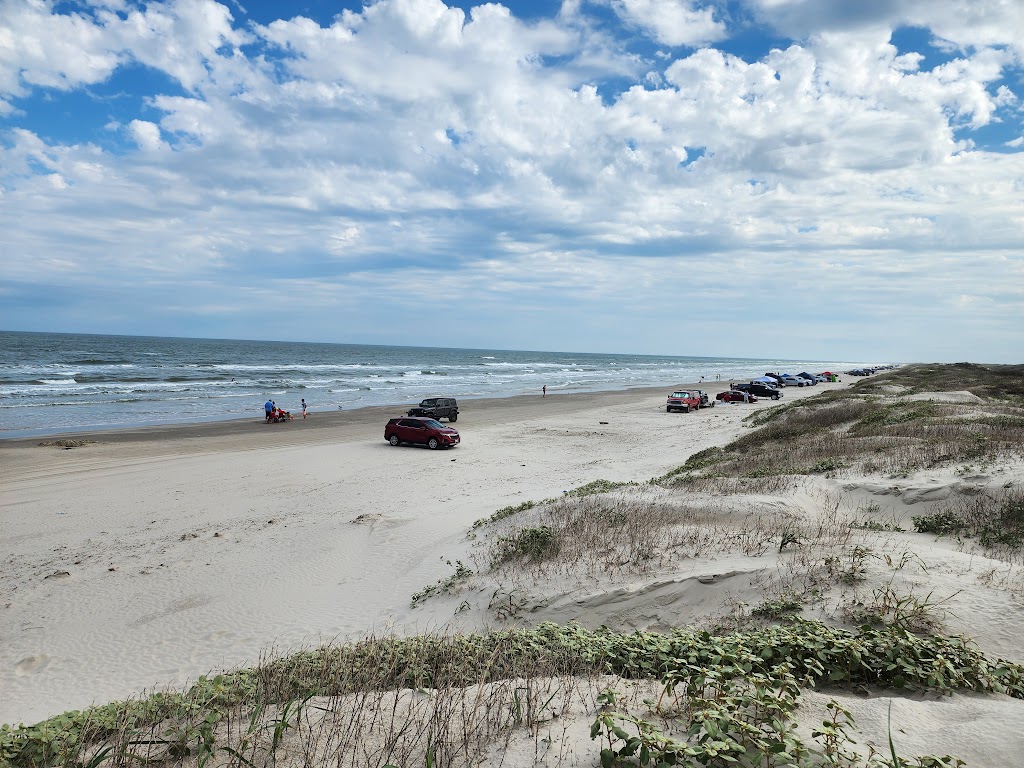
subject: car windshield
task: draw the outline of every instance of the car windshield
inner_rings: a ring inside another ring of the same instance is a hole
[[[684,398],[688,396],[688,393],[680,391],[677,391],[672,393],[671,397],[676,398]]]
[[[444,429],[445,427],[439,421],[432,419],[423,420],[423,424],[430,428],[437,429]]]
[[[437,405],[437,399],[425,399],[420,403],[420,407],[433,407]]]

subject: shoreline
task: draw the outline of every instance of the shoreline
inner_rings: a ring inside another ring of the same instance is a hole
[[[0,432],[0,450],[64,439],[77,439],[115,443],[146,442],[171,439],[222,438],[252,434],[251,426],[258,426],[281,431],[294,428],[301,422],[303,431],[335,429],[351,425],[362,426],[379,423],[382,429],[387,419],[405,415],[407,409],[416,404],[407,402],[381,405],[370,405],[335,411],[310,411],[308,419],[302,420],[301,412],[291,411],[295,418],[290,422],[266,425],[262,413],[249,417],[229,417],[212,421],[140,424],[111,427],[82,428],[17,436],[5,436]],[[632,396],[645,396],[674,389],[702,389],[712,395],[728,389],[731,382],[724,381],[633,386],[619,389],[548,392],[546,398],[539,394],[524,393],[516,395],[457,398],[463,411],[467,410],[464,404],[487,403],[483,411],[496,406],[518,410],[517,403],[542,400],[546,402],[563,401],[576,404],[585,399],[596,401]],[[267,444],[279,444],[272,438],[280,436],[273,433]]]

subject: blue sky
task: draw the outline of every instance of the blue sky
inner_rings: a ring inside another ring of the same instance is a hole
[[[993,0],[719,0],[613,0],[476,4],[418,0],[365,2],[174,2],[0,0],[0,329],[583,351],[837,359],[1020,362],[1024,352],[1024,4]]]

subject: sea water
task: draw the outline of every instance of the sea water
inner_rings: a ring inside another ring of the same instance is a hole
[[[545,385],[550,396],[565,392],[613,390],[689,382],[743,380],[771,371],[802,371],[845,370],[861,363],[828,361],[574,353],[125,336],[0,332],[0,436],[6,438],[145,425],[198,422],[262,416],[264,402],[272,398],[278,406],[297,413],[304,397],[311,412],[419,402],[424,397],[438,395],[469,399],[539,393]]]

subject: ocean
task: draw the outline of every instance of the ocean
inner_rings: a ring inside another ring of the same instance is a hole
[[[433,394],[469,399],[537,393],[546,385],[549,396],[564,392],[596,391],[697,382],[703,375],[708,382],[748,379],[768,371],[845,370],[862,364],[853,362],[544,352],[100,335],[0,332],[0,439],[150,425],[199,422],[262,416],[264,401],[272,398],[280,407],[296,412],[303,397],[311,413],[379,405],[412,404]]]

